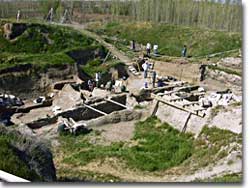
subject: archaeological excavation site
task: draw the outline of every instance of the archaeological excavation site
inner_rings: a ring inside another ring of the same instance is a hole
[[[140,0],[136,1],[116,0],[83,0],[67,1],[62,0],[30,1],[0,1],[0,176],[0,180],[8,182],[57,182],[108,183],[160,182],[223,183],[241,183],[243,178],[242,162],[243,158],[242,149],[243,135],[242,104],[243,97],[242,80],[243,74],[241,16],[242,6],[240,1],[204,1],[182,0],[175,1],[167,0]]]

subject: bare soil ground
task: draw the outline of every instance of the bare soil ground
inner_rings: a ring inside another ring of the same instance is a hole
[[[178,79],[179,80],[186,81],[190,83],[196,84],[199,83],[199,64],[195,64],[176,62],[170,62],[154,61],[155,63],[154,68],[160,76],[172,76]]]
[[[93,129],[101,132],[100,139],[98,142],[100,144],[104,145],[108,145],[114,142],[124,142],[129,141],[133,138],[135,126],[135,121],[132,121],[128,122],[122,122],[115,124],[108,124],[104,126]],[[96,142],[95,138],[93,138],[92,142]]]

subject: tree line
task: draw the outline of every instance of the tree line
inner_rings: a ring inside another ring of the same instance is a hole
[[[71,13],[73,21],[74,19],[74,13],[85,15],[86,14],[101,14],[110,15],[112,20],[121,21],[127,20],[132,21],[146,21],[179,25],[203,27],[218,30],[223,30],[233,32],[241,32],[243,23],[242,16],[242,5],[240,1],[223,0],[225,1],[219,0],[126,0],[128,1],[120,0],[98,0],[94,1],[78,0],[73,1],[59,0],[41,0],[33,1],[29,0],[21,1],[12,1],[8,2],[0,0],[0,18],[11,17],[15,16],[18,9],[21,9],[25,17],[39,16],[46,15],[51,7],[55,8],[57,20],[62,15],[65,9],[68,9]]]
[[[130,1],[126,3],[122,2],[119,0],[113,0],[112,7],[112,14],[117,15],[126,15],[131,16],[134,20],[139,21],[147,21],[165,23],[178,25],[193,26],[204,27],[212,29],[239,32],[241,32],[242,28],[242,6],[240,2],[236,3],[232,3],[228,0],[223,3],[221,3],[215,0],[207,1],[209,0],[203,0],[198,1],[192,0],[146,0]]]

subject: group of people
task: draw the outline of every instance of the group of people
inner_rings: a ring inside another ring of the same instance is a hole
[[[187,57],[187,47],[188,46],[184,45],[181,52],[181,56],[183,57]],[[148,57],[150,57],[151,51],[151,44],[149,43],[147,43],[146,48],[146,52]],[[154,56],[157,56],[158,54],[158,45],[154,44],[156,45],[153,45],[153,50]]]
[[[151,47],[152,49],[151,43],[148,42],[146,45],[146,51],[147,57],[150,57],[151,53]],[[159,45],[155,44],[153,46],[153,52],[154,56],[157,56],[158,54],[158,46]],[[135,40],[132,40],[131,43],[131,50],[136,51],[136,44]]]
[[[142,68],[144,73],[143,76],[145,80],[144,84],[144,88],[148,88],[148,81],[146,80],[148,77],[148,73],[151,67],[151,70],[152,68],[151,75],[152,87],[154,88],[156,86],[156,82],[157,74],[156,72],[150,64],[147,60],[145,61],[144,62],[144,57],[142,58],[144,63],[142,64]],[[147,43],[146,47],[146,51],[147,57],[150,57],[151,51],[151,44],[149,43]],[[187,57],[187,47],[188,46],[184,45],[181,53],[182,57]],[[163,81],[162,80],[158,78],[157,83],[157,87],[163,87],[164,85]],[[158,53],[158,45],[154,45],[153,49],[154,51],[154,55],[157,55]]]
[[[118,80],[113,79],[113,78],[109,81],[107,83],[105,87],[106,90],[113,92],[127,92],[127,78],[125,75],[122,79]]]
[[[146,52],[148,57],[150,57],[151,53],[151,43],[147,43],[146,48]],[[158,45],[156,44],[154,45],[153,46],[153,53],[155,56],[158,55]]]
[[[112,78],[105,84],[107,85],[102,84],[101,86],[101,73],[99,72],[98,71],[95,75],[95,79],[89,79],[87,83],[88,87],[88,89],[91,93],[96,87],[99,88],[104,88],[108,91],[110,91],[110,92],[119,90],[121,92],[126,92],[127,88],[127,77],[125,76],[120,80],[116,80],[112,75]]]
[[[146,79],[148,78],[148,73],[150,70],[150,68],[152,69],[151,74],[152,74],[151,77],[152,85],[153,89],[155,87],[157,74],[155,70],[153,69],[154,68],[149,66],[151,66],[148,61],[144,61],[146,62],[142,64],[142,68],[143,68],[145,83],[144,81],[144,88],[148,88],[148,83]]]
[[[188,46],[184,45],[181,52],[181,56],[183,57],[187,57],[187,47]],[[151,44],[149,43],[147,43],[146,48],[146,53],[148,57],[150,57],[151,51]],[[153,45],[153,52],[154,56],[157,56],[158,54],[158,45],[154,44],[156,45]]]
[[[150,57],[151,53],[152,47],[151,43],[148,42],[146,45],[146,53],[147,57]],[[181,51],[181,56],[183,57],[187,57],[187,45],[184,45]],[[153,47],[153,55],[156,56],[160,54],[158,54],[158,50],[159,46],[156,44],[154,44]],[[136,44],[135,40],[132,40],[131,43],[131,49],[134,51],[136,51]]]

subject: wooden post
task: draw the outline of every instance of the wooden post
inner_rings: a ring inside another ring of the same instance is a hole
[[[106,62],[111,53],[110,51],[109,51],[105,58],[103,62],[104,64]]]
[[[168,105],[170,106],[186,112],[188,112],[192,114],[196,115],[203,118],[204,117],[204,113],[203,116],[199,115],[197,112],[187,109],[186,109],[181,106],[174,104],[173,104],[168,101],[164,100],[157,96],[153,94],[152,94],[154,99],[158,100],[158,101]]]
[[[157,100],[156,104],[152,113],[151,116],[155,116],[157,112],[159,105],[159,101]]]
[[[183,133],[185,133],[187,128],[187,125],[191,117],[192,113],[189,113],[189,114],[183,127],[182,132]]]

